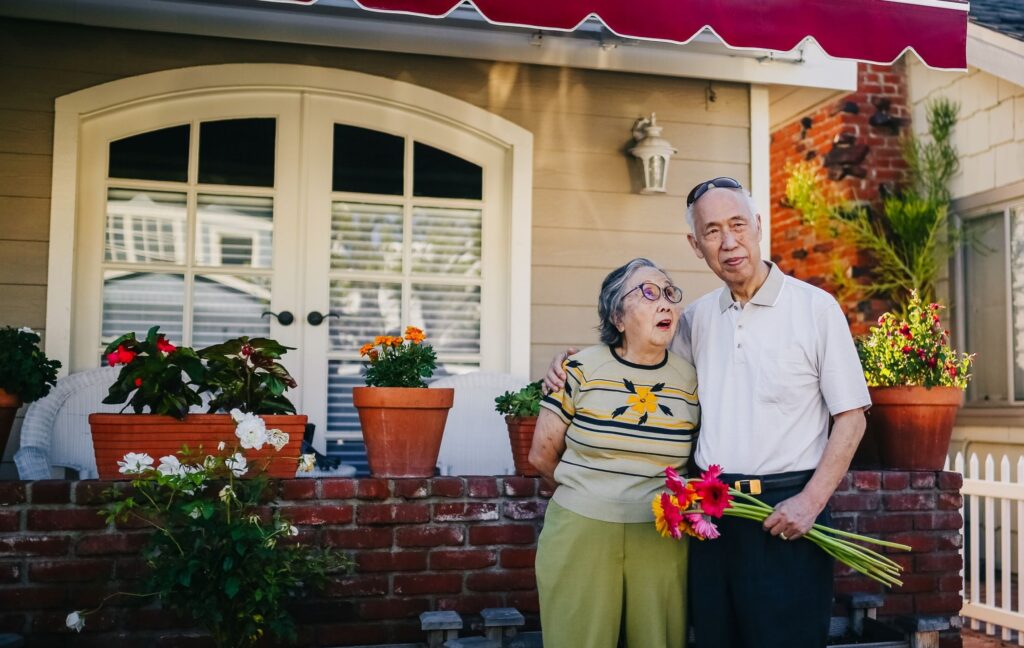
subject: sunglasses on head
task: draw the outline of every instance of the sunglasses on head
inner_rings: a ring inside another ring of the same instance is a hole
[[[718,177],[701,183],[695,186],[688,194],[686,204],[688,208],[709,190],[715,188],[742,189],[742,185],[735,179],[728,177]]]

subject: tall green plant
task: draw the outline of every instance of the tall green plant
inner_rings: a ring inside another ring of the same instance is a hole
[[[948,224],[949,181],[959,168],[958,157],[951,140],[959,109],[958,105],[942,98],[927,105],[928,137],[922,140],[910,135],[903,141],[903,156],[908,168],[908,182],[899,192],[884,199],[882,214],[876,217],[863,204],[843,198],[834,186],[829,184],[820,169],[805,161],[788,167],[786,197],[789,203],[802,214],[804,221],[825,235],[844,239],[872,256],[871,283],[857,284],[836,266],[834,279],[844,294],[859,292],[865,296],[884,296],[897,303],[907,303],[915,292],[926,301],[934,301],[936,281],[941,265],[953,251],[957,237]]]

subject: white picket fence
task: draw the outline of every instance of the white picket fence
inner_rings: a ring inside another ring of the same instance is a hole
[[[997,476],[996,463],[991,455],[985,456],[983,472],[977,455],[973,453],[968,461],[958,452],[952,462],[952,469],[964,475],[963,493],[966,525],[965,540],[968,556],[965,562],[963,616],[975,630],[983,629],[989,635],[1000,634],[1003,641],[1014,641],[1024,647],[1024,569],[1020,568],[1024,557],[1024,456],[1018,460],[1014,470],[1007,456],[1001,459]],[[951,469],[947,458],[946,469]],[[1013,566],[1019,567],[1014,575]]]

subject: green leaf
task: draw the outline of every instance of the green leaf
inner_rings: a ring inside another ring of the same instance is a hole
[[[228,598],[233,599],[238,593],[240,585],[238,578],[234,576],[229,576],[224,584],[224,591]]]

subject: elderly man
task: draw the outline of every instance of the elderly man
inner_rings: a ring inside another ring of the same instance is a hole
[[[732,178],[716,178],[697,185],[687,197],[688,240],[694,251],[726,285],[686,307],[672,349],[695,364],[703,419],[693,463],[695,471],[721,464],[728,482],[777,508],[760,529],[746,519],[723,518],[720,539],[691,544],[689,578],[691,616],[699,648],[820,648],[826,644],[832,600],[832,560],[811,542],[796,542],[816,521],[827,523],[827,503],[845,473],[865,428],[864,410],[871,402],[845,317],[830,294],[784,274],[777,266],[761,259],[759,244],[762,236],[760,216],[748,194]],[[550,389],[563,381],[558,358],[545,379]]]

